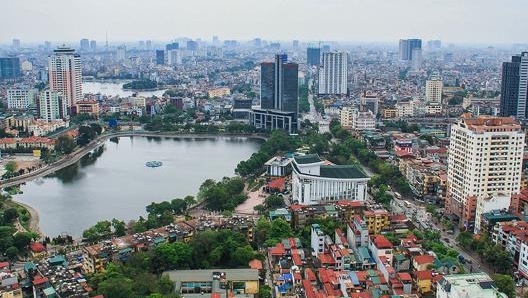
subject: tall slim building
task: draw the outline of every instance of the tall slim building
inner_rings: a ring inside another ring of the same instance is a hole
[[[91,40],[90,43],[90,50],[95,51],[97,48],[97,44],[96,40]]]
[[[116,56],[117,61],[123,61],[127,59],[127,50],[125,45],[117,47]]]
[[[427,102],[434,102],[441,103],[442,97],[443,87],[443,83],[442,79],[438,76],[433,76],[428,80],[426,81],[425,100]]]
[[[174,43],[167,44],[166,47],[166,51],[174,50],[178,50],[179,48],[179,43],[177,42],[172,42]]]
[[[509,207],[512,194],[517,194],[520,190],[523,154],[525,136],[520,124],[511,117],[502,117],[482,116],[474,117],[469,114],[463,114],[460,120],[451,126],[448,160],[446,211],[458,217],[460,226],[478,232],[480,225],[481,215],[485,212]]]
[[[261,104],[260,108],[254,108],[250,114],[250,122],[258,128],[271,130],[282,129],[292,133],[298,131],[298,64],[294,63],[288,63],[286,54],[275,55],[274,62],[265,62],[261,63],[260,94]]]
[[[164,50],[156,50],[156,64],[159,65],[164,65],[165,63],[165,55]]]
[[[146,50],[151,50],[152,48],[152,41],[150,40],[146,40],[145,47],[146,45]]]
[[[187,45],[186,46],[187,50],[194,51],[196,51],[198,48],[198,42],[190,40],[191,41],[187,41]]]
[[[528,52],[523,52],[519,55],[512,56],[511,62],[504,62],[502,69],[501,97],[500,108],[500,116],[513,116],[522,119],[528,118],[527,99],[528,101]]]
[[[21,77],[20,62],[19,58],[17,57],[2,57],[4,58],[0,58],[0,81],[14,81]]]
[[[321,49],[319,48],[307,48],[307,64],[310,66],[319,66],[320,64],[320,57]]]
[[[88,39],[84,38],[80,40],[80,50],[83,51],[88,51],[90,47],[90,43]]]
[[[82,71],[80,55],[75,53],[73,49],[65,47],[60,47],[54,51],[54,53],[48,57],[48,67],[50,90],[56,92],[60,92],[65,99],[67,106],[70,110],[75,107],[75,103],[80,100],[82,100]]]
[[[321,61],[321,66],[319,70],[319,87],[318,94],[327,94],[338,95],[347,93],[348,55],[346,52],[339,52],[327,52],[322,54]]]
[[[20,47],[21,43],[19,39],[13,39],[12,42],[12,49],[15,51],[19,51],[20,49]]]
[[[40,94],[37,106],[39,113],[39,118],[48,121],[63,119],[67,118],[68,114],[67,100],[60,92],[56,92],[49,90],[43,90]]]
[[[399,42],[399,58],[400,60],[411,61],[412,59],[413,53],[413,49],[422,49],[422,40],[420,39],[401,39]]]

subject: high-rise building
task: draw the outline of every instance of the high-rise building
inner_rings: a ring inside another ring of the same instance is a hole
[[[146,40],[145,47],[146,45],[146,50],[151,50],[152,48],[152,41],[150,40]]]
[[[501,98],[500,107],[500,116],[513,116],[522,119],[528,119],[528,113],[527,105],[528,95],[528,52],[523,52],[519,55],[512,56],[511,62],[504,62],[502,68]]]
[[[322,54],[321,61],[321,66],[319,69],[319,87],[318,94],[327,94],[338,95],[347,93],[348,55],[346,52],[339,52],[327,52]]]
[[[20,49],[20,47],[21,43],[19,39],[13,39],[12,42],[12,49],[15,51],[19,51]]]
[[[399,42],[399,58],[400,60],[411,61],[412,59],[413,49],[421,49],[422,47],[422,40],[420,39],[401,39]]]
[[[187,50],[194,51],[196,51],[198,48],[198,42],[191,40],[189,41],[187,41],[187,47],[186,45]]]
[[[293,40],[292,44],[292,48],[295,50],[299,49],[299,41],[297,40]]]
[[[480,225],[481,216],[483,213],[510,207],[511,194],[517,194],[520,190],[523,154],[525,136],[520,124],[510,117],[504,117],[482,116],[474,117],[469,114],[463,114],[460,120],[451,126],[448,160],[446,211],[458,218],[460,227],[478,232]]]
[[[56,92],[49,90],[45,90],[41,92],[38,100],[37,109],[39,113],[39,118],[49,122],[49,121],[61,119],[66,119],[68,116],[68,112],[67,99],[60,92]]]
[[[97,44],[96,40],[91,40],[90,43],[90,50],[95,51],[97,48]]]
[[[429,50],[434,50],[441,49],[441,41],[439,40],[430,40],[427,42],[427,46]]]
[[[116,56],[117,61],[123,61],[127,59],[127,50],[125,45],[117,47]]]
[[[45,41],[44,44],[44,49],[47,50],[51,49],[51,42],[47,41]]]
[[[422,63],[422,49],[420,48],[414,48],[413,50],[412,48],[411,63],[411,69],[414,71],[418,71],[421,69]]]
[[[139,41],[138,46],[140,50],[141,50],[145,49],[145,41]]]
[[[82,71],[80,55],[75,53],[73,49],[65,47],[60,47],[54,51],[54,53],[48,57],[48,68],[50,91],[59,92],[64,96],[67,106],[70,109],[74,108],[77,101],[82,100]]]
[[[179,43],[177,42],[172,42],[174,43],[167,44],[166,47],[166,51],[174,50],[178,50],[179,48]]]
[[[434,102],[441,103],[442,99],[443,83],[442,79],[438,76],[433,76],[428,80],[426,80],[426,84],[425,97],[426,102]]]
[[[212,39],[212,44],[215,45],[219,45],[220,41],[219,42],[219,37],[217,36],[213,36]]]
[[[274,62],[265,62],[261,63],[260,91],[261,107],[253,109],[250,115],[250,122],[258,128],[271,130],[282,129],[292,133],[298,131],[298,64],[294,63],[288,63],[286,54],[275,55]]]
[[[17,57],[3,57],[5,58],[0,58],[0,81],[14,81],[21,77],[20,62],[19,58]]]
[[[319,66],[320,64],[320,55],[321,51],[320,48],[307,48],[307,64],[310,66]]]
[[[181,50],[175,49],[177,50],[171,50],[167,51],[167,61],[168,65],[181,65],[182,63],[182,54]]]
[[[80,40],[80,50],[83,51],[88,51],[90,47],[90,43],[88,39],[84,38]]]
[[[36,98],[38,94],[38,90],[31,88],[32,89],[26,88],[19,88],[15,89],[7,89],[7,99],[8,109],[22,110],[26,110],[31,105],[35,103]]]
[[[156,64],[159,65],[164,65],[165,63],[165,55],[164,50],[156,50]]]

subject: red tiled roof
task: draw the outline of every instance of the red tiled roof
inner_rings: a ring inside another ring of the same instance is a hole
[[[351,293],[351,297],[354,298],[370,298],[372,297],[370,293],[366,292],[362,292],[358,293]]]
[[[399,279],[403,281],[412,281],[412,278],[410,274],[405,272],[401,272],[397,274]]]
[[[211,293],[211,298],[221,298],[221,294],[219,293]]]
[[[13,138],[3,138],[1,139],[0,140],[0,144],[15,144],[16,142],[17,141]]]
[[[315,293],[312,285],[309,280],[304,279],[303,281],[302,279],[302,284],[305,291],[305,294],[307,298],[315,298]]]
[[[39,253],[45,251],[45,249],[46,249],[42,243],[38,242],[31,242],[30,245],[30,250],[36,253]]]
[[[1,269],[9,267],[9,262],[0,262],[0,269]]]
[[[334,259],[331,255],[322,253],[318,255],[320,256],[319,257],[321,264],[335,264],[335,260]]]
[[[306,278],[310,281],[316,281],[316,277],[314,272],[310,269],[312,268],[309,268],[305,269],[305,274]]]
[[[433,263],[435,259],[433,256],[427,255],[419,255],[421,256],[416,256],[414,257],[414,261],[419,265],[431,263]]]
[[[270,249],[271,250],[271,254],[275,256],[282,256],[286,254],[286,253],[285,249],[284,244],[280,243],[279,242],[276,246]]]
[[[33,285],[38,285],[43,284],[49,281],[47,277],[43,277],[39,276],[33,280]]]
[[[284,190],[285,184],[285,178],[277,178],[268,183],[269,188],[279,190]]]
[[[298,266],[302,266],[302,261],[300,255],[296,252],[294,253],[292,253],[292,258],[294,265]]]
[[[261,261],[257,259],[254,259],[249,262],[249,267],[252,269],[257,269],[259,270],[263,268],[262,262]]]
[[[428,270],[423,270],[425,271],[417,271],[416,270],[415,275],[418,280],[423,280],[432,279],[432,271]]]
[[[379,248],[385,249],[392,248],[393,246],[392,244],[385,236],[381,235],[372,235],[371,238],[372,241],[376,247],[376,248],[381,249]]]

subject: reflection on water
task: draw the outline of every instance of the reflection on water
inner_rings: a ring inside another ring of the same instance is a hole
[[[15,199],[34,207],[40,214],[40,229],[47,235],[54,236],[64,232],[77,236],[81,235],[82,231],[100,220],[118,218],[125,220],[137,219],[141,215],[145,215],[145,206],[152,203],[196,194],[200,185],[209,178],[218,180],[225,176],[233,176],[235,168],[239,161],[246,159],[260,147],[261,140],[225,137],[213,138],[188,138],[136,137],[122,137],[110,140],[75,164],[37,181],[30,182],[22,187],[23,194],[16,195]],[[163,166],[156,168],[146,168],[145,163],[152,160],[163,161]]]

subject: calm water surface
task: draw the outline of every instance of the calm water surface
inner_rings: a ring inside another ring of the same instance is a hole
[[[33,206],[39,213],[41,231],[47,235],[53,236],[63,233],[80,236],[83,230],[100,220],[116,218],[127,220],[134,219],[146,214],[145,206],[153,202],[158,202],[188,195],[195,195],[200,185],[208,178],[217,180],[223,177],[234,175],[234,169],[239,161],[246,159],[260,147],[261,141],[253,139],[229,137],[207,138],[181,138],[139,137],[119,137],[118,143],[108,140],[101,149],[84,158],[76,164],[59,171],[54,175],[33,181],[22,187],[23,194],[17,195],[14,199]],[[163,161],[163,166],[156,168],[147,168],[144,163],[151,160]]]
[[[82,90],[84,94],[89,93],[98,94],[96,93],[101,93],[102,95],[106,95],[110,97],[117,96],[125,98],[125,97],[132,96],[135,91],[127,90],[122,89],[122,85],[129,81],[124,81],[120,83],[112,83],[90,82],[83,82],[82,85],[83,90]],[[166,90],[157,90],[155,91],[146,91],[136,92],[140,95],[146,97],[151,97],[154,95],[158,97],[162,97],[162,96]]]

